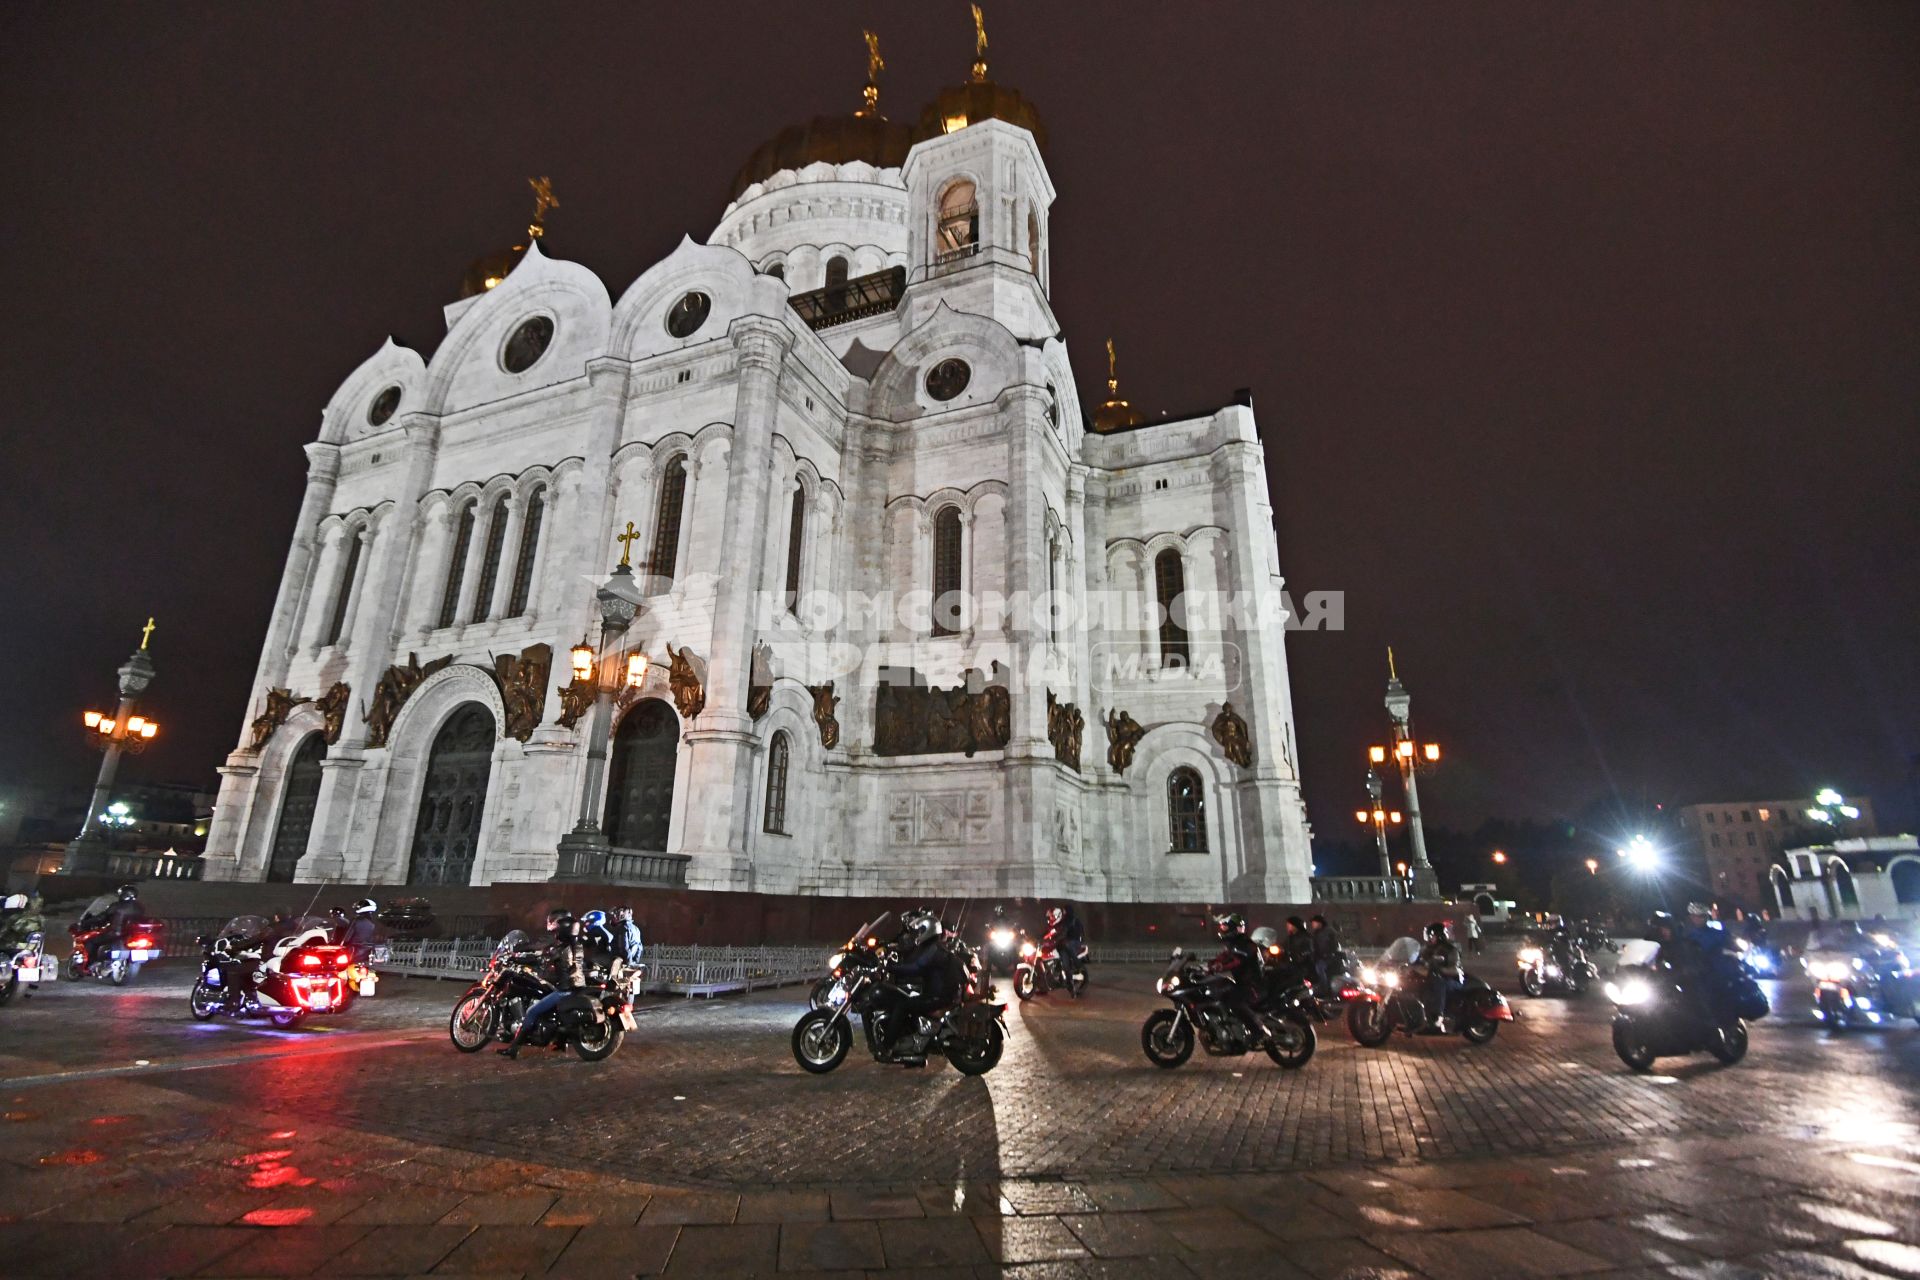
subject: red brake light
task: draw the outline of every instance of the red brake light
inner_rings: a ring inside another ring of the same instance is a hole
[[[334,960],[334,964],[336,968],[346,968],[350,963],[350,958],[346,953],[342,952],[335,955]]]
[[[153,945],[153,939],[146,937],[136,937],[129,940],[128,946],[132,949],[150,949]]]
[[[297,966],[304,969],[315,969],[321,967],[321,961],[319,957],[310,953],[306,953],[301,955]]]

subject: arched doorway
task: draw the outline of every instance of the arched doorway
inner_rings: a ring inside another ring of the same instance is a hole
[[[676,715],[662,700],[649,698],[638,703],[623,718],[614,737],[604,829],[613,847],[663,852],[667,846],[672,805],[679,724]]]
[[[427,765],[409,865],[408,883],[416,885],[465,885],[471,881],[496,735],[493,715],[479,703],[466,703],[455,710],[436,735]]]
[[[1902,857],[1889,865],[1889,877],[1896,902],[1905,905],[1920,904],[1920,859]]]
[[[1856,914],[1860,904],[1850,867],[1837,857],[1829,861],[1829,871],[1836,899],[1834,913],[1836,919],[1845,916],[1850,908]]]
[[[1795,904],[1790,879],[1785,869],[1777,864],[1771,867],[1769,875],[1779,913],[1784,917],[1789,916],[1794,912]]]
[[[322,777],[321,765],[327,750],[323,735],[316,732],[308,735],[298,746],[288,764],[283,781],[281,809],[270,852],[266,880],[270,882],[292,882],[299,861],[306,853]]]

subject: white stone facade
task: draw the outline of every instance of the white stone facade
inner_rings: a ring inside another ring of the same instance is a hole
[[[746,187],[705,245],[687,240],[615,299],[589,270],[530,249],[498,287],[448,307],[449,334],[429,361],[389,342],[348,378],[326,408],[240,747],[228,759],[206,859],[211,878],[262,879],[286,822],[308,829],[280,876],[398,884],[418,877],[427,772],[450,716],[474,703],[493,719],[492,751],[472,775],[473,883],[548,880],[582,794],[589,720],[560,726],[568,648],[597,630],[594,591],[620,553],[614,536],[633,521],[647,604],[626,639],[656,664],[646,694],[664,700],[678,732],[660,844],[695,888],[814,894],[1023,895],[1121,901],[1309,901],[1309,855],[1278,597],[1281,581],[1263,448],[1248,404],[1103,434],[1087,429],[1049,296],[1048,212],[1055,194],[1032,133],[989,119],[915,144],[902,167],[815,163]],[[875,754],[878,670],[910,666],[941,688],[1005,667],[1005,745],[963,753]],[[905,295],[872,314],[813,328],[789,300],[827,284],[836,257],[851,279],[904,268]],[[492,659],[546,643],[554,656],[537,729],[513,738]],[[1162,671],[1166,639],[1150,610],[1169,551],[1185,579],[1190,668]],[[312,782],[321,708],[303,701],[255,747],[252,725],[275,687],[309,700],[344,682],[350,699]],[[376,746],[364,717],[383,672],[413,655],[452,662],[419,682]],[[969,603],[952,634],[934,635],[927,608],[948,532],[958,509],[960,585]],[[669,644],[704,668],[705,708],[685,721],[665,686]],[[1049,735],[1048,693],[1085,717],[1079,769],[1062,762]],[[502,362],[508,340],[533,316],[552,321],[551,345],[518,374]],[[1145,730],[1123,772],[1109,766],[1105,717],[1121,709]],[[973,183],[976,215],[959,252],[938,231],[960,181]],[[1197,786],[1205,833],[1176,839],[1170,782]],[[659,536],[669,471],[686,476],[669,577]],[[1244,723],[1251,763],[1235,764],[1213,727],[1228,701]],[[953,358],[970,367],[964,391],[944,402],[928,391],[928,371]],[[785,735],[784,831],[768,831],[775,735]],[[705,318],[683,338],[668,331],[668,311],[692,292],[709,300]],[[839,738],[825,747],[811,689],[834,681]],[[767,706],[750,705],[754,646],[765,644],[773,677]],[[1053,591],[1065,616],[1036,622],[1021,605]],[[397,386],[398,408],[377,427],[369,409]]]

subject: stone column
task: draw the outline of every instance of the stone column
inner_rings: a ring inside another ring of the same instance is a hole
[[[1009,757],[1052,754],[1046,738],[1045,687],[1028,687],[1028,677],[1034,670],[1027,647],[1045,642],[1045,632],[1032,607],[1046,589],[1046,507],[1042,452],[1049,429],[1046,424],[1047,399],[1044,387],[1021,384],[1002,394],[999,407],[1006,421],[1008,456],[1008,497],[1005,520],[1008,598],[1023,603],[1023,613],[1011,619],[1009,638],[1020,666],[1012,698],[1012,736],[1007,749]]]
[[[403,594],[397,629],[411,642],[420,642],[437,627],[458,518],[456,508],[446,503],[433,513],[422,512],[418,552],[412,559],[411,590]]]
[[[722,532],[720,570],[715,597],[704,711],[683,736],[691,760],[687,776],[699,794],[682,799],[681,850],[692,855],[687,877],[692,888],[750,889],[754,880],[746,846],[756,737],[746,710],[753,638],[752,597],[760,572],[773,486],[772,441],[779,408],[778,389],[791,336],[782,324],[760,317],[744,317],[733,324],[730,335],[736,347],[736,404],[726,490],[727,524]]]
[[[257,671],[252,699],[240,740],[243,746],[249,742],[251,721],[264,704],[265,689],[285,685],[293,656],[299,647],[302,621],[318,584],[324,580],[315,575],[320,541],[319,525],[331,508],[340,467],[339,445],[317,442],[305,446],[309,462],[307,483]],[[319,690],[302,690],[316,695]]]
[[[299,644],[308,649],[310,656],[316,656],[322,647],[331,618],[334,592],[337,588],[349,531],[343,522],[319,534],[321,545],[303,602],[302,636]]]
[[[502,542],[501,554],[494,581],[489,614],[490,618],[506,618],[511,605],[511,596],[519,558],[519,543],[525,527],[526,501],[521,495],[511,494],[508,499],[506,532]]]

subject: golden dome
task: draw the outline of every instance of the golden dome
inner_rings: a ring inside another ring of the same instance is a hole
[[[1031,133],[1043,151],[1046,145],[1046,132],[1033,105],[1016,90],[983,79],[943,89],[933,103],[923,110],[913,134],[913,141],[919,142],[955,132],[971,124],[990,119],[998,119],[1025,129]]]
[[[756,150],[735,176],[731,192],[735,198],[748,187],[784,170],[796,170],[819,161],[836,165],[862,161],[877,168],[897,168],[903,165],[913,140],[911,127],[874,114],[859,114],[842,117],[817,117],[803,125],[789,126]]]
[[[1094,430],[1098,433],[1106,433],[1141,424],[1145,419],[1118,392],[1117,365],[1114,341],[1109,338],[1106,343],[1109,371],[1107,381],[1108,399],[1094,410],[1092,417]]]
[[[525,254],[530,243],[544,235],[544,223],[547,211],[560,207],[547,177],[528,179],[535,198],[536,207],[533,220],[527,227],[527,242],[514,245],[505,250],[481,257],[469,265],[463,277],[460,295],[462,299],[475,297],[496,287],[507,277]]]

